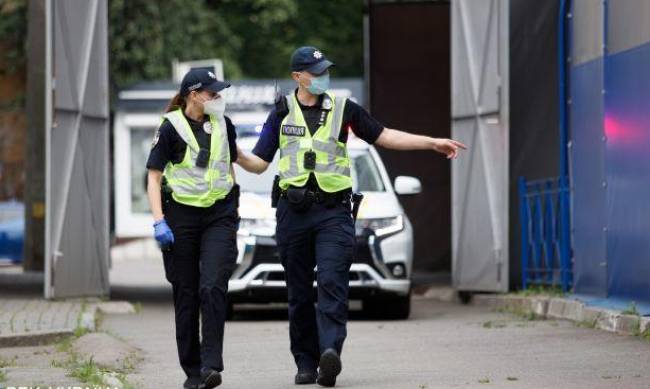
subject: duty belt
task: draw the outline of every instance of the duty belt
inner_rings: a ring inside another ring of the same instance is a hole
[[[311,189],[306,189],[305,196],[314,203],[322,204],[323,203],[332,203],[336,202],[350,200],[351,196],[351,190],[349,189],[344,190],[337,192],[331,193],[309,188]],[[280,190],[280,197],[287,199],[287,190]]]

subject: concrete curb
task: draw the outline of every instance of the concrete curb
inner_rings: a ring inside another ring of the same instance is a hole
[[[94,331],[98,309],[96,304],[91,303],[86,306],[84,310],[80,313],[78,322],[75,327],[71,327],[55,329],[24,332],[13,333],[4,335],[0,335],[0,348],[7,347],[38,346],[54,343],[66,337],[73,335],[78,327],[90,331]]]
[[[0,336],[0,348],[11,347],[36,346],[54,343],[73,334],[73,330],[69,330],[56,330],[38,331]]]
[[[34,346],[54,343],[66,337],[74,334],[76,330],[80,328],[90,332],[96,331],[96,320],[99,314],[131,314],[136,312],[135,308],[131,303],[124,301],[92,301],[85,303],[83,312],[80,312],[78,319],[74,327],[60,328],[49,330],[44,330],[24,332],[12,333],[4,335],[0,335],[0,348],[5,347]]]
[[[650,317],[643,317],[636,315],[625,314],[621,312],[587,305],[577,300],[568,298],[556,298],[544,296],[529,296],[486,294],[474,295],[473,301],[475,305],[484,306],[523,315],[534,315],[541,318],[568,320],[580,325],[625,335],[637,335],[650,333]]]

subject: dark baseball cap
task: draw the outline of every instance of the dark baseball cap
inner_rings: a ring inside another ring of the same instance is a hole
[[[327,70],[330,66],[336,66],[333,62],[329,61],[321,51],[314,47],[308,46],[304,46],[295,50],[291,58],[291,71],[306,71],[313,74],[320,74]]]
[[[183,78],[180,89],[181,96],[187,96],[191,91],[203,89],[217,93],[226,88],[230,87],[232,85],[224,81],[219,81],[210,68],[192,68]]]

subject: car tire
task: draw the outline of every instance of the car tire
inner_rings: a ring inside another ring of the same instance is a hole
[[[363,313],[372,318],[387,320],[404,320],[409,318],[411,309],[411,293],[410,292],[405,296],[394,295],[375,297],[364,299],[362,304]]]

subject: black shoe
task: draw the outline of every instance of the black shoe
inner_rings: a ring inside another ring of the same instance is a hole
[[[207,370],[202,370],[201,375],[202,381],[200,385],[199,384],[199,389],[210,389],[214,388],[218,386],[222,383],[222,378],[220,372],[212,369],[205,369]]]
[[[297,385],[316,384],[317,374],[316,370],[305,370],[299,369],[299,370],[295,377],[295,384]]]
[[[337,352],[333,349],[327,349],[321,356],[319,364],[319,370],[317,382],[320,386],[327,387],[333,387],[336,383],[336,378],[340,373],[342,369],[342,366],[340,358]]]
[[[183,389],[198,389],[200,384],[201,384],[202,380],[200,376],[191,376],[186,379],[183,385]]]

